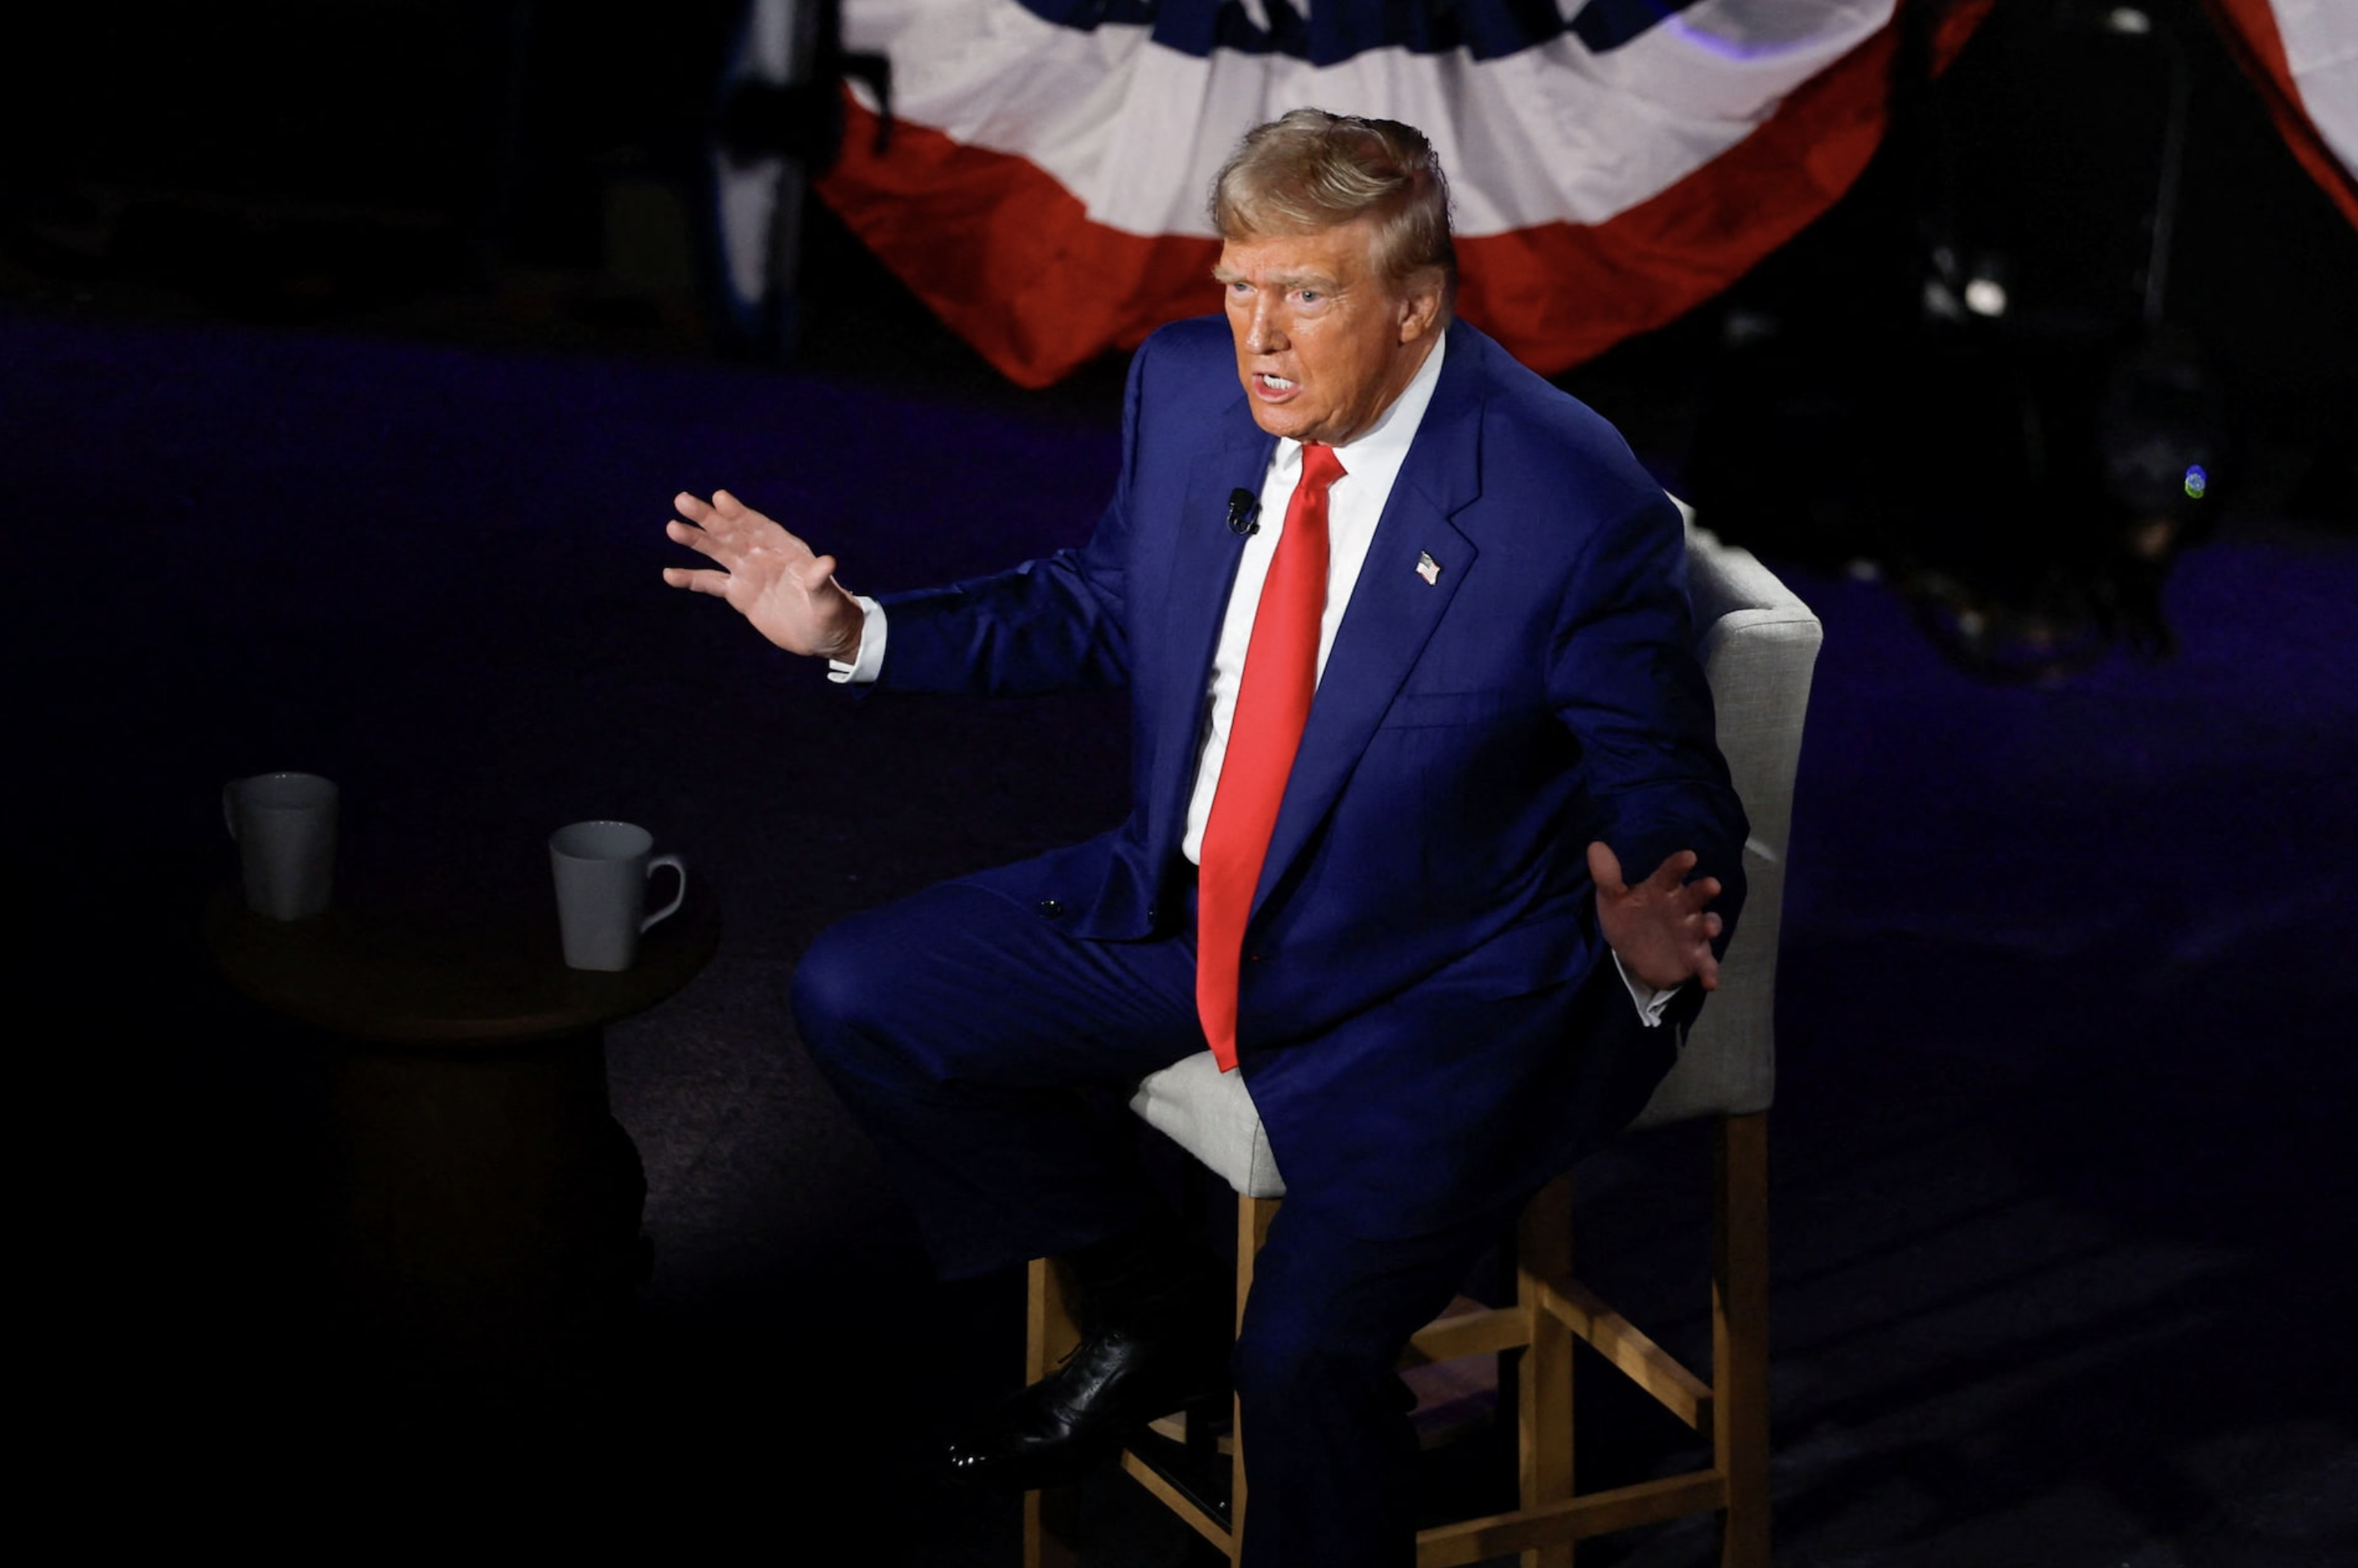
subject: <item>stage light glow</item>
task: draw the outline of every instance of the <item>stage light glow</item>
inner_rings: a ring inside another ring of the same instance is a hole
[[[1977,276],[1967,282],[1964,290],[1964,302],[1968,309],[1980,316],[1994,318],[2003,316],[2007,308],[2007,295],[2004,285],[1995,277]]]
[[[2188,465],[2183,476],[2184,493],[2190,499],[2200,500],[2205,495],[2208,484],[2208,472],[2201,463]]]

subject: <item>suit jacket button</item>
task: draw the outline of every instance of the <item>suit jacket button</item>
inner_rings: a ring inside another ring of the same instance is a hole
[[[1047,898],[1039,901],[1036,906],[1037,912],[1043,916],[1049,919],[1060,919],[1065,913],[1065,908],[1057,899]]]
[[[1160,905],[1150,905],[1147,914],[1147,919],[1150,925],[1159,925],[1161,919]]]

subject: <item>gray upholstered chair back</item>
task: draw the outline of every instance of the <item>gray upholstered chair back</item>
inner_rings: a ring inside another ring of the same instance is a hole
[[[1701,659],[1714,696],[1718,741],[1751,826],[1743,858],[1747,884],[1746,905],[1721,970],[1720,985],[1683,1043],[1678,1063],[1658,1088],[1635,1125],[1642,1128],[1713,1114],[1746,1114],[1768,1109],[1775,1089],[1774,999],[1794,783],[1822,625],[1812,612],[1747,551],[1724,544],[1689,522],[1688,583]]]
[[[1765,1111],[1774,1093],[1774,983],[1794,779],[1821,627],[1815,616],[1747,551],[1723,544],[1689,519],[1689,589],[1705,675],[1714,693],[1720,745],[1752,827],[1744,855],[1748,888],[1744,913],[1721,972],[1721,985],[1682,1045],[1680,1059],[1639,1119],[1640,1128],[1712,1114]],[[1222,1075],[1207,1051],[1146,1078],[1130,1102],[1132,1109],[1249,1197],[1281,1197],[1285,1188],[1240,1075]]]

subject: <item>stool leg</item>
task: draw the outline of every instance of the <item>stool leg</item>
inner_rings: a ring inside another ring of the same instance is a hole
[[[1516,1267],[1518,1304],[1527,1319],[1528,1345],[1520,1360],[1518,1400],[1521,1506],[1533,1508],[1574,1495],[1573,1336],[1568,1327],[1541,1306],[1541,1287],[1545,1281],[1565,1278],[1571,1268],[1572,1194],[1569,1177],[1558,1177],[1525,1207],[1519,1226]],[[1574,1545],[1567,1541],[1521,1552],[1521,1568],[1574,1568]]]
[[[1078,1343],[1079,1333],[1072,1315],[1062,1275],[1053,1259],[1034,1258],[1028,1268],[1026,1330],[1026,1386],[1044,1379]],[[1050,1523],[1049,1516],[1057,1512],[1061,1496],[1033,1489],[1023,1494],[1023,1568],[1076,1568],[1076,1560]]]
[[[1766,1114],[1719,1118],[1714,1137],[1715,1211],[1714,1262],[1714,1433],[1715,1463],[1726,1479],[1726,1507],[1723,1519],[1722,1568],[1768,1568],[1770,1527],[1768,1336],[1768,1303]]]
[[[1231,1336],[1241,1332],[1256,1260],[1282,1200],[1238,1195],[1236,1271],[1235,1315]],[[1240,1398],[1232,1400],[1231,1434],[1231,1483],[1229,1521],[1229,1559],[1232,1564],[1241,1563],[1247,1496]]]

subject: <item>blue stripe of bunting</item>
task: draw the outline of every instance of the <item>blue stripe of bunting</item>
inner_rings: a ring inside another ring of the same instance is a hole
[[[1017,0],[1027,9],[1049,23],[1087,32],[1108,25],[1149,27],[1157,44],[1203,59],[1218,50],[1245,55],[1279,54],[1323,67],[1338,64],[1368,50],[1399,47],[1424,56],[1465,51],[1476,59],[1502,59],[1573,32],[1593,53],[1607,53],[1695,4],[1697,0],[1586,0],[1568,27],[1554,0],[1325,0],[1309,15],[1286,0],[1264,0],[1270,25],[1266,31],[1250,20],[1239,0]]]

